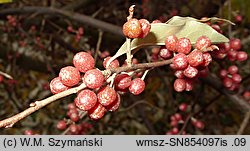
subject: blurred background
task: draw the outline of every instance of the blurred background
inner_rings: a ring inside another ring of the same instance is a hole
[[[231,39],[239,38],[241,42],[241,50],[250,53],[249,47],[250,35],[250,1],[234,0],[140,0],[136,1],[122,0],[41,0],[13,0],[12,2],[0,4],[0,71],[4,73],[0,75],[0,121],[28,108],[31,102],[45,98],[52,95],[49,88],[49,82],[58,75],[60,69],[67,65],[72,65],[73,55],[80,51],[90,52],[96,59],[96,67],[103,69],[102,62],[104,57],[113,55],[124,42],[126,38],[122,35],[121,28],[126,21],[129,6],[136,4],[134,17],[147,19],[151,22],[156,19],[165,22],[173,16],[188,16],[200,19],[204,17],[217,17],[227,19],[235,23],[234,26],[222,23],[212,23],[215,28]],[[107,113],[100,121],[94,121],[80,113],[80,117],[74,122],[70,121],[69,109],[76,95],[71,95],[55,102],[43,108],[15,124],[12,128],[0,129],[0,134],[137,134],[177,134],[180,130],[182,134],[236,134],[242,125],[246,127],[241,134],[250,134],[249,115],[245,109],[238,105],[234,101],[246,102],[249,106],[250,98],[250,63],[249,59],[243,62],[234,62],[226,58],[214,62],[209,66],[210,73],[216,76],[222,68],[226,68],[235,63],[243,80],[238,91],[218,91],[221,87],[221,82],[219,78],[211,81],[219,85],[214,86],[209,79],[199,80],[191,92],[176,93],[173,89],[173,82],[175,78],[171,69],[165,66],[151,70],[146,79],[146,89],[140,96],[133,96],[129,94],[121,95],[122,100],[119,110],[113,113]],[[138,62],[147,62],[147,56],[143,51],[134,55]],[[67,121],[68,125],[66,129],[58,130],[58,122],[62,120]],[[70,125],[75,125],[76,132],[69,130]],[[192,123],[193,119],[199,121],[198,126]],[[149,54],[153,53],[154,49],[148,48]],[[119,57],[120,63],[124,61],[125,57]],[[10,79],[5,74],[11,75],[14,79]],[[181,118],[176,124],[176,118]],[[243,123],[244,118],[247,122]]]

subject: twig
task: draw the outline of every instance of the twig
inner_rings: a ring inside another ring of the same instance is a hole
[[[249,122],[250,116],[250,111],[248,111],[245,115],[244,120],[243,120],[241,125],[237,133],[237,135],[239,135],[243,134],[243,133]]]
[[[13,79],[13,77],[8,74],[1,71],[0,70],[0,75],[2,75],[7,78],[9,79]]]
[[[159,110],[161,110],[161,109],[155,106],[150,103],[149,103],[144,100],[139,100],[141,101],[136,101],[135,103],[124,109],[119,110],[118,113],[121,112],[125,112],[130,110],[136,106],[142,104],[148,105]]]
[[[100,54],[100,48],[103,36],[103,31],[101,30],[99,30],[98,41],[97,42],[96,49],[94,57],[95,61],[96,62],[98,54],[99,52]]]
[[[30,107],[22,112],[19,113],[9,118],[5,119],[1,121],[0,122],[0,128],[3,127],[7,128],[11,127],[17,122],[21,120],[31,114],[45,106],[59,99],[75,93],[76,93],[81,90],[85,88],[86,88],[86,86],[85,84],[81,84],[80,86],[73,88],[67,90],[60,93],[54,95],[45,99],[40,101],[36,101],[30,104]]]

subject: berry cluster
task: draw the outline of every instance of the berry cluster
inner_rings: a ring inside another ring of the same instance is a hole
[[[173,58],[172,64],[170,66],[175,72],[174,74],[177,78],[174,83],[174,87],[175,91],[179,92],[186,91],[191,91],[193,88],[193,80],[199,76],[203,76],[205,72],[206,73],[208,69],[207,66],[212,62],[212,58],[209,52],[207,52],[207,49],[209,49],[211,45],[211,41],[205,36],[202,36],[198,38],[195,44],[195,49],[191,52],[192,47],[191,43],[189,39],[184,37],[179,39],[176,36],[172,35],[173,36],[168,36],[165,41],[165,47],[160,49],[159,53],[161,58],[166,59],[168,59],[172,57],[173,53],[175,54]]]
[[[240,74],[238,74],[238,67],[236,65],[232,65],[230,66],[229,66],[227,70],[225,69],[221,69],[219,73],[219,77],[221,78],[223,82],[223,86],[229,90],[234,91],[234,90],[238,90],[239,87],[242,80],[242,78]]]
[[[53,94],[56,94],[67,90],[72,87],[77,86],[81,83],[85,83],[86,88],[78,92],[77,96],[74,101],[75,105],[82,111],[86,111],[91,119],[96,120],[101,119],[107,111],[113,112],[117,110],[119,107],[121,100],[120,96],[118,92],[127,92],[128,89],[133,95],[138,95],[144,91],[145,87],[145,83],[143,79],[137,77],[132,80],[131,76],[127,73],[123,73],[115,75],[116,76],[105,77],[102,72],[98,69],[94,69],[95,63],[94,58],[90,54],[86,52],[78,52],[73,58],[73,62],[74,66],[67,66],[61,69],[59,73],[59,76],[54,78],[50,83],[50,89]],[[117,59],[113,60],[107,68],[107,63],[111,57],[106,57],[103,62],[103,66],[107,69],[118,68],[120,65]],[[69,116],[71,120],[75,122],[79,120],[78,114],[76,113]]]
[[[182,124],[183,126],[185,119],[186,121],[187,115],[184,115],[188,112],[189,108],[189,105],[185,103],[182,103],[180,104],[178,110],[179,108],[180,113],[178,112],[170,116],[170,125],[172,128],[167,133],[166,131],[166,135],[176,135],[180,132],[179,129]],[[198,129],[203,129],[204,127],[205,126],[203,122],[193,117],[191,117],[191,122],[194,127]],[[185,130],[183,131],[182,131],[181,135],[183,135],[187,134]]]
[[[68,128],[69,130],[67,134],[76,135],[86,134],[92,127],[92,125],[88,123],[84,122],[76,124],[76,123],[80,121],[80,115],[79,111],[75,105],[76,104],[71,103],[67,105],[69,106],[68,107],[67,116],[71,119],[69,120],[61,120],[57,122],[56,128],[59,130],[66,130]]]

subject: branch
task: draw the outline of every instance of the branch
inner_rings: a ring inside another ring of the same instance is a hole
[[[3,127],[7,128],[11,127],[17,122],[21,120],[31,114],[47,105],[59,99],[75,93],[76,93],[81,90],[85,88],[86,88],[86,86],[85,84],[81,84],[80,86],[73,88],[67,90],[60,93],[54,95],[45,99],[40,101],[36,101],[30,104],[30,107],[22,112],[19,113],[9,118],[5,119],[1,121],[0,122],[0,128]]]
[[[248,111],[245,115],[244,120],[243,120],[239,130],[238,129],[237,135],[242,135],[242,134],[247,126],[249,122],[250,116],[250,111]]]
[[[219,79],[216,79],[218,78],[211,76],[209,76],[205,78],[200,79],[215,89],[219,92],[224,95],[230,100],[238,106],[239,106],[241,111],[243,112],[247,112],[250,111],[250,104],[242,98],[238,95],[240,94],[230,94],[229,91],[226,90],[223,86]]]
[[[114,25],[113,24],[98,20],[88,16],[81,14],[65,10],[49,7],[40,7],[26,6],[28,7],[17,8],[13,8],[5,9],[0,11],[0,16],[4,16],[12,14],[12,15],[19,14],[29,14],[34,13],[42,15],[42,14],[57,15],[68,17],[70,19],[76,21],[80,23],[89,25],[103,30],[109,32],[123,37],[124,36],[122,32],[121,27]]]

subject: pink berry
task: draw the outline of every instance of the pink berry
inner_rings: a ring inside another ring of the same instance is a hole
[[[162,23],[160,20],[156,19],[157,20],[153,20],[152,23],[153,24],[158,23]]]
[[[224,87],[229,88],[233,85],[233,82],[231,78],[226,77],[223,79],[223,83]]]
[[[241,23],[243,19],[241,15],[237,15],[234,17],[235,21],[235,22],[240,23]]]
[[[174,135],[178,134],[179,130],[177,127],[174,127],[171,131],[173,135]]]
[[[78,113],[72,113],[70,116],[71,121],[75,122],[79,121],[80,117],[79,117]]]
[[[189,106],[185,103],[181,103],[179,106],[179,110],[185,112],[187,110],[187,106]]]
[[[165,40],[165,46],[167,50],[175,52],[177,48],[176,49],[178,42],[178,38],[174,35],[170,36],[168,36]]]
[[[75,109],[71,109],[67,111],[67,116],[70,117],[72,113],[73,114],[75,113],[78,114],[78,112],[77,108],[73,108]]]
[[[205,67],[209,65],[212,61],[212,55],[211,57],[210,53],[206,52],[204,53],[203,54],[203,59],[204,59],[202,64],[201,65]]]
[[[224,69],[220,70],[219,76],[221,77],[219,78],[223,78],[227,77],[228,73],[228,71]]]
[[[69,103],[67,106],[68,111],[69,110],[74,109],[76,109],[76,107],[74,103]]]
[[[236,83],[240,83],[242,80],[242,79],[241,75],[237,74],[233,74],[232,76],[232,80]]]
[[[118,110],[119,107],[121,102],[121,98],[119,94],[117,92],[117,96],[115,101],[111,104],[107,106],[106,105],[106,109],[111,112],[113,112],[117,110]]]
[[[61,81],[59,77],[55,77],[57,78],[52,79],[50,83],[50,89],[53,94],[56,94],[64,91],[69,89],[69,87],[64,85]]]
[[[141,26],[142,32],[139,37],[139,38],[143,38],[147,36],[150,31],[151,27],[151,25],[148,20],[144,19],[140,19],[139,21]]]
[[[198,50],[195,50],[191,52],[187,57],[189,65],[194,66],[192,67],[196,67],[202,64],[204,61],[203,53],[202,52]]]
[[[94,120],[98,120],[102,118],[104,115],[106,111],[105,107],[100,104],[101,103],[96,103],[96,105],[88,111],[89,117]]]
[[[132,94],[137,95],[138,95],[144,91],[145,87],[145,82],[140,78],[137,78],[133,79],[130,86],[129,85],[129,90]]]
[[[85,52],[80,52],[76,54],[75,54],[73,58],[73,63],[74,65],[79,71],[84,73],[89,70],[94,68],[95,64],[95,60],[94,59],[89,53]]]
[[[228,68],[228,72],[232,75],[238,73],[238,67],[236,65],[232,65]]]
[[[189,91],[193,90],[193,81],[190,79],[185,79],[186,85],[185,91]]]
[[[187,54],[191,51],[191,46],[192,48],[190,40],[187,38],[180,38],[177,44],[177,52]]]
[[[231,61],[235,61],[237,56],[237,51],[236,51],[232,49],[233,50],[228,51],[227,56],[228,54],[228,59]]]
[[[63,120],[60,121],[59,120],[56,126],[58,130],[65,130],[67,127],[67,125],[65,121]]]
[[[247,60],[248,56],[248,54],[246,52],[242,51],[238,51],[236,57],[237,61],[243,61]]]
[[[79,132],[78,126],[74,124],[71,124],[69,127],[69,131],[73,134],[78,134]]]
[[[199,129],[204,129],[205,126],[203,122],[197,120],[193,122],[192,122],[195,127]]]
[[[176,113],[174,114],[176,121],[178,121],[182,120],[182,115],[180,113]]]
[[[112,88],[108,86],[106,86],[102,88],[98,91],[97,96],[99,103],[101,103],[103,106],[107,106],[113,103],[116,99],[117,95],[116,96],[116,91]]]
[[[198,72],[198,71],[195,67],[189,66],[183,71],[183,72],[185,76],[189,78],[193,78],[197,76]]]
[[[68,32],[73,32],[73,27],[72,26],[68,26],[67,28]],[[33,26],[32,25],[32,27],[33,27]]]
[[[123,89],[122,90],[127,88],[131,85],[131,81],[132,81],[130,76],[126,74],[120,74],[116,75],[116,76],[114,80],[115,88],[119,90]]]
[[[96,94],[92,91],[87,89],[85,89],[81,91],[77,96],[74,101],[75,105],[80,109],[85,111],[91,109],[97,102],[97,98]]]
[[[83,35],[84,33],[84,28],[83,27],[79,27],[78,29],[78,33],[79,35]]]
[[[161,47],[159,54],[160,57],[164,59],[169,59],[173,56],[173,52],[164,47]]]
[[[34,135],[34,134],[33,130],[25,130],[24,133],[24,135]]]
[[[178,53],[178,54],[174,56],[173,61],[173,65],[176,70],[183,69],[185,69],[188,65],[188,60],[185,54],[181,53]]]
[[[83,78],[83,80],[87,87],[91,89],[95,89],[101,87],[104,82],[104,76],[100,70],[96,69],[90,69],[92,70],[88,70],[85,74]]]
[[[231,49],[236,50],[236,51],[241,49],[241,40],[239,39],[230,39],[230,43],[229,41]]]
[[[110,57],[106,57],[103,62],[103,64],[104,68],[108,69],[113,68],[116,68],[120,66],[119,61],[116,59],[114,60],[110,63],[108,68],[106,66],[107,62],[109,61],[111,57],[109,56]]]
[[[59,77],[62,83],[65,85],[70,87],[75,85],[79,83],[80,79],[80,73],[78,69],[72,66],[68,66],[63,68],[62,68],[59,73]]]
[[[181,79],[185,77],[185,76],[183,72],[183,70],[176,70],[174,74],[177,78]]]
[[[180,92],[184,91],[186,88],[186,81],[183,79],[176,79],[174,83],[174,87],[175,91]]]
[[[211,41],[208,37],[204,36],[202,36],[198,38],[195,44],[195,48],[199,50],[202,50],[208,48],[210,45],[211,47]]]

